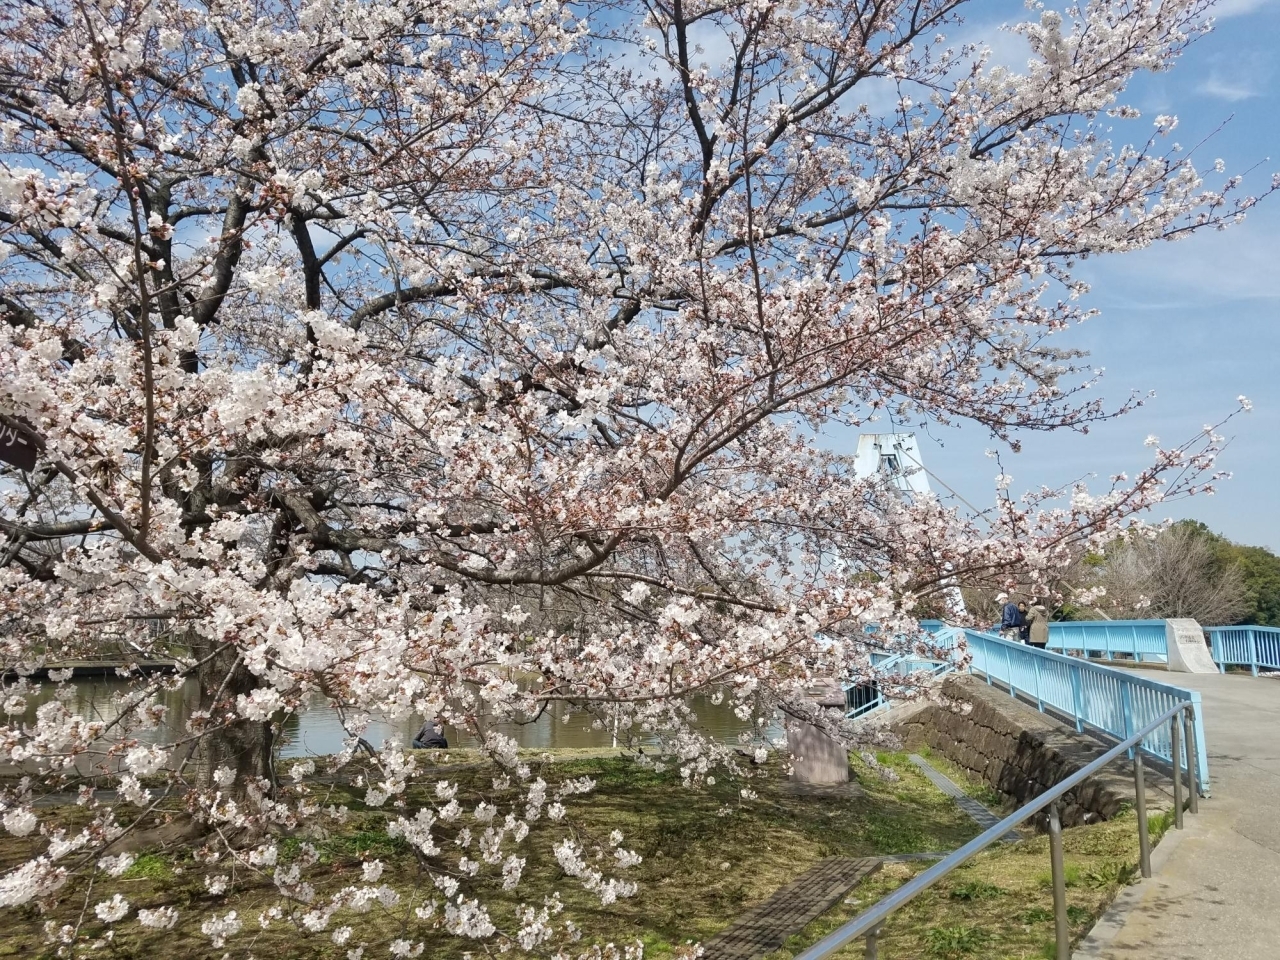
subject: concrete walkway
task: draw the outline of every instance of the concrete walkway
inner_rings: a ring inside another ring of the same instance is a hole
[[[1201,802],[1199,816],[1186,815],[1185,827],[1152,879],[1131,890],[1132,909],[1105,922],[1078,948],[1074,957],[1119,960],[1270,960],[1280,957],[1280,766],[1280,679],[1232,675],[1170,674],[1167,682],[1202,692],[1212,798]]]

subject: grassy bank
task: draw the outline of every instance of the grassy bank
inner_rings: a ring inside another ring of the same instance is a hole
[[[738,793],[743,784],[724,780],[698,790],[684,788],[675,770],[659,772],[607,751],[557,753],[542,773],[552,782],[585,775],[597,781],[592,793],[573,798],[566,824],[538,821],[520,850],[528,859],[521,887],[498,903],[499,920],[510,920],[520,902],[538,905],[556,889],[564,894],[565,914],[582,930],[584,942],[641,940],[653,956],[669,955],[675,945],[713,935],[733,920],[745,905],[763,898],[825,856],[951,849],[974,834],[974,827],[951,803],[905,763],[894,762],[901,779],[890,783],[854,760],[865,795],[843,801],[790,794],[779,771],[750,783],[759,798],[744,803]],[[229,944],[233,955],[339,957],[359,941],[369,944],[366,956],[387,956],[386,943],[407,934],[392,913],[340,914],[333,922],[355,928],[348,946],[338,948],[325,933],[306,935],[283,922],[257,930],[258,914],[278,901],[273,885],[251,875],[239,876],[234,890],[216,897],[205,889],[205,875],[225,872],[225,867],[203,865],[185,850],[144,854],[120,879],[97,878],[83,928],[96,937],[108,929],[93,916],[92,905],[119,892],[136,908],[176,907],[183,917],[175,929],[156,933],[126,922],[116,934],[110,954],[121,958],[222,956],[199,931],[203,921],[234,908],[247,929]],[[323,803],[346,805],[352,813],[341,831],[313,841],[321,861],[310,873],[320,895],[361,882],[361,860],[377,858],[384,862],[383,882],[418,903],[431,892],[409,845],[385,834],[390,811],[365,808],[362,791],[334,784],[325,788]],[[632,873],[640,888],[637,896],[605,907],[561,873],[550,848],[568,833],[587,846],[603,842],[614,829],[624,833],[626,846],[645,858]],[[45,921],[74,924],[86,900],[85,882],[76,882],[53,915],[41,915],[33,906],[11,920],[0,942],[0,956],[52,956],[42,934]],[[464,809],[492,794],[492,770],[461,750],[437,774],[459,783]],[[429,941],[423,956],[459,959],[476,945],[437,932]],[[0,862],[9,867],[40,844],[10,838],[0,841]],[[409,788],[407,809],[438,805],[429,777]],[[297,855],[303,840],[292,837],[281,844],[281,861]],[[69,825],[82,816],[75,808],[64,811]],[[443,862],[456,861],[456,847]]]
[[[526,878],[515,893],[485,895],[501,927],[512,921],[519,903],[538,904],[559,889],[566,905],[559,921],[572,920],[583,933],[583,942],[644,942],[647,956],[668,957],[682,943],[705,940],[731,923],[747,905],[763,899],[825,857],[951,850],[977,833],[975,826],[900,755],[880,756],[899,778],[889,781],[853,759],[863,796],[835,799],[790,792],[779,770],[749,783],[759,798],[742,802],[739,783],[722,780],[699,790],[685,789],[674,771],[659,772],[607,751],[565,754],[543,761],[548,781],[590,775],[598,784],[590,794],[573,798],[570,819],[556,825],[540,819],[522,845]],[[460,941],[417,921],[406,931],[403,910],[338,914],[329,927],[352,926],[351,941],[338,948],[325,932],[308,934],[281,920],[261,930],[256,918],[279,900],[270,881],[238,871],[233,889],[216,897],[205,888],[206,875],[226,872],[226,866],[200,863],[189,849],[144,852],[122,877],[72,882],[60,906],[43,915],[35,905],[6,913],[0,957],[53,957],[43,932],[45,922],[74,923],[84,912],[83,931],[96,938],[109,929],[93,915],[92,905],[119,893],[136,908],[177,907],[182,918],[172,931],[151,931],[127,921],[95,955],[122,958],[221,958],[200,930],[202,922],[235,909],[246,928],[226,945],[232,956],[342,958],[357,943],[367,944],[366,957],[388,957],[387,944],[401,936],[427,941],[423,956],[448,960],[477,954],[474,941]],[[989,855],[902,913],[891,926],[882,957],[1032,956],[1053,927],[1033,911],[1050,901],[1039,881],[1049,862],[1040,839]],[[365,808],[360,789],[328,785],[323,803],[346,804],[352,813],[341,829],[311,840],[321,859],[309,874],[320,896],[360,882],[362,861],[378,857],[386,866],[379,882],[394,887],[408,903],[419,903],[432,892],[412,848],[385,833],[390,812]],[[606,907],[562,874],[551,850],[554,843],[571,834],[589,850],[617,829],[645,860],[630,874],[639,884],[639,894]],[[1068,832],[1072,905],[1091,916],[1113,893],[1128,858],[1132,822]],[[902,881],[913,871],[892,865],[795,941],[809,941]],[[493,793],[490,770],[456,751],[438,774],[458,783],[464,808]],[[9,837],[0,842],[0,865],[7,869],[32,851],[33,842]],[[429,778],[410,787],[407,810],[436,803]],[[934,945],[947,939],[983,944],[977,951],[937,952]],[[285,838],[279,847],[285,864],[302,850],[302,838]],[[81,815],[73,808],[62,812],[70,826]],[[456,862],[456,847],[440,863]]]
[[[1037,836],[1015,843],[998,845],[978,855],[893,914],[885,926],[878,944],[880,960],[1051,960],[1054,956],[1054,920],[1048,836]],[[1086,933],[1111,903],[1119,889],[1137,878],[1138,850],[1136,817],[1130,810],[1109,821],[1066,830],[1063,835],[1067,902],[1073,942]],[[766,960],[787,960],[928,868],[928,864],[887,864],[880,872]],[[961,768],[934,753],[923,751],[933,764],[973,797],[998,810],[1002,797],[987,784],[970,778]],[[1172,826],[1172,812],[1151,815],[1147,820],[1153,845]],[[864,957],[864,941],[859,941],[832,955],[845,960]]]

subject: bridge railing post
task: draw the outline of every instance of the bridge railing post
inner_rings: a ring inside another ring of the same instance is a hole
[[[878,938],[884,926],[878,926],[867,934],[865,944],[865,960],[877,960],[878,956]]]
[[[1055,920],[1055,960],[1070,960],[1070,931],[1067,910],[1062,831],[1058,802],[1054,801],[1049,807],[1049,829],[1052,885]]]
[[[1173,779],[1174,823],[1176,829],[1182,830],[1184,825],[1182,799],[1181,744],[1181,724],[1179,716],[1175,715],[1171,721],[1171,755]]]
[[[1149,827],[1147,820],[1145,790],[1145,775],[1142,749],[1138,749],[1135,754],[1134,763],[1135,795],[1135,808],[1138,821],[1138,831],[1140,851],[1140,866],[1142,878],[1151,878]]]
[[[1072,664],[1069,669],[1074,703],[1075,723],[1077,732],[1083,732],[1085,708],[1083,686],[1083,672],[1079,664]]]
[[[1193,707],[1189,706],[1182,714],[1182,722],[1184,730],[1184,742],[1188,774],[1189,794],[1189,809],[1192,814],[1198,814],[1198,807],[1199,789],[1197,771],[1197,753]]]

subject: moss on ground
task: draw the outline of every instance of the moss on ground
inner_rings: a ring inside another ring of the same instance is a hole
[[[760,901],[825,857],[952,850],[976,834],[977,828],[901,754],[880,754],[878,760],[898,774],[896,782],[883,779],[855,757],[851,763],[866,795],[847,799],[794,795],[775,766],[748,783],[726,779],[697,790],[683,787],[675,770],[658,772],[614,751],[556,752],[548,781],[588,775],[598,784],[592,793],[573,798],[570,819],[558,825],[539,820],[519,851],[528,859],[518,897],[490,889],[483,895],[504,927],[521,903],[538,905],[556,889],[564,896],[564,914],[582,930],[584,942],[644,942],[647,956],[663,958],[688,941],[702,941],[724,929],[749,905]],[[145,851],[121,878],[73,881],[58,907],[43,915],[35,905],[9,912],[0,942],[0,957],[54,957],[42,931],[46,922],[74,923],[88,902],[83,931],[94,938],[108,931],[93,915],[92,905],[119,892],[136,908],[178,907],[182,918],[172,931],[148,931],[131,922],[121,925],[113,941],[93,953],[118,959],[207,957],[344,958],[351,945],[367,943],[366,957],[387,956],[386,944],[402,935],[427,940],[423,956],[452,960],[475,954],[475,943],[456,940],[414,920],[415,931],[403,928],[404,911],[337,914],[331,926],[353,926],[351,941],[339,949],[326,932],[309,935],[284,922],[259,930],[257,916],[279,900],[270,881],[238,871],[232,891],[215,897],[206,890],[205,877],[227,869],[198,862],[190,850]],[[1047,844],[1031,840],[986,855],[904,910],[891,922],[881,957],[1027,956],[1052,934],[1052,920],[1026,919],[1050,900],[1037,878],[1047,867]],[[386,823],[399,812],[364,807],[361,792],[340,783],[325,783],[316,792],[324,804],[346,804],[352,813],[339,832],[311,840],[321,858],[308,874],[321,898],[342,887],[360,884],[362,860],[377,857],[386,865],[381,879],[414,905],[432,894],[413,849],[386,834]],[[551,847],[570,832],[589,850],[617,829],[645,860],[631,875],[639,884],[638,896],[602,907],[599,900],[562,876]],[[1121,873],[1105,865],[1135,860],[1124,839],[1133,835],[1132,819],[1068,831],[1068,857],[1081,873],[1070,893],[1080,928],[1111,898]],[[459,800],[471,805],[482,796],[492,799],[491,770],[463,751],[450,751],[447,762],[409,789],[407,810],[434,803],[432,776],[447,777],[460,785]],[[916,867],[889,866],[794,941],[797,946],[829,930],[912,875]],[[224,949],[214,950],[199,928],[204,921],[236,909],[246,929]],[[0,840],[0,864],[14,865],[42,844],[11,837]],[[291,836],[280,843],[282,862],[296,856],[304,840]],[[58,812],[70,826],[84,815],[73,807]],[[747,785],[759,798],[743,802],[738,791]]]

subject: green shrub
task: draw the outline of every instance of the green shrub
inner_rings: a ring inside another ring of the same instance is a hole
[[[975,880],[956,885],[951,891],[950,895],[952,899],[967,901],[980,901],[993,899],[1001,896],[1006,892],[999,887],[981,880]]]
[[[1064,867],[1064,881],[1067,888],[1077,887],[1081,881],[1081,871],[1079,866],[1068,862]],[[1047,870],[1038,874],[1036,878],[1037,884],[1043,889],[1052,889],[1052,872]]]
[[[989,941],[989,936],[982,928],[966,925],[954,925],[930,928],[926,933],[925,938],[926,951],[930,956],[950,960],[976,954]]]

